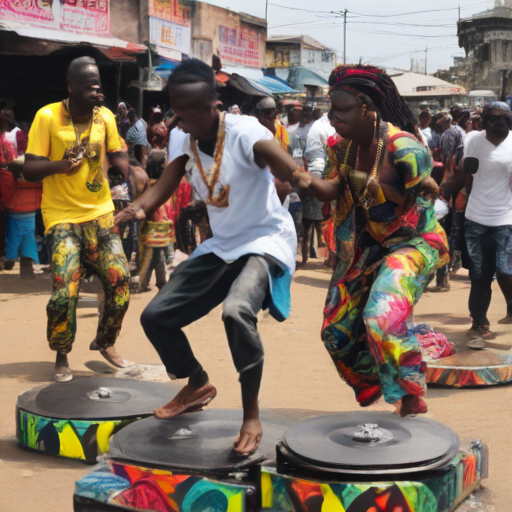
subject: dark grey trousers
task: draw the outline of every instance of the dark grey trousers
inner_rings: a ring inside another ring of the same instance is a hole
[[[182,262],[172,273],[168,282],[149,304],[142,314],[141,321],[145,333],[157,351],[169,374],[177,378],[187,378],[202,367],[195,357],[182,328],[203,317],[224,301],[222,317],[234,363],[238,373],[246,370],[260,362],[263,357],[263,347],[257,328],[257,316],[269,291],[269,263],[263,256],[247,255],[229,264],[211,253]]]

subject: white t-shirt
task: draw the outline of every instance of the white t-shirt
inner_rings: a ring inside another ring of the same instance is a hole
[[[327,114],[324,114],[321,118],[314,122],[308,134],[305,152],[305,156],[308,164],[308,169],[311,170],[323,171],[325,167],[325,146],[329,137],[336,133],[329,120]]]
[[[229,185],[229,206],[224,208],[207,205],[213,237],[200,244],[190,257],[213,253],[225,261],[230,262],[248,254],[269,255],[279,261],[293,273],[295,269],[295,259],[297,247],[296,231],[291,215],[281,204],[276,191],[273,176],[268,167],[262,169],[255,162],[253,148],[256,142],[263,140],[273,140],[274,136],[269,130],[261,125],[255,117],[225,114],[226,134],[220,175],[218,185],[225,187]],[[186,135],[183,146],[183,152],[190,157],[186,166],[188,180],[199,197],[206,202],[208,198],[208,190],[194,161],[194,157],[190,147],[190,136]],[[205,174],[210,175],[214,159],[197,148]]]
[[[464,157],[476,157],[479,161],[478,171],[473,176],[473,183],[465,215],[468,220],[487,226],[495,226],[512,225],[512,134],[509,133],[508,137],[500,144],[496,146],[487,140],[485,132],[478,132],[477,136],[473,134],[465,146]]]
[[[17,132],[22,130],[18,127],[16,127],[8,133],[7,131],[4,135],[5,140],[6,140],[11,143],[17,155],[18,155],[17,133]]]
[[[175,159],[183,155],[183,145],[184,141],[187,136],[185,132],[178,127],[174,127],[171,131],[169,135],[168,154],[168,163],[172,162]]]

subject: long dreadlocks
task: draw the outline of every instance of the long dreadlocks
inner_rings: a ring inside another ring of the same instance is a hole
[[[346,66],[342,65],[335,68],[331,73],[329,80],[330,91],[338,89],[345,90],[359,97],[364,101],[366,96],[371,100],[380,114],[381,119],[394,125],[402,130],[407,131],[417,136],[416,119],[411,109],[400,95],[394,83],[384,70],[371,66],[358,65],[354,66]]]

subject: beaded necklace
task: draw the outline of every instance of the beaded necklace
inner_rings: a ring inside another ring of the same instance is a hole
[[[216,143],[213,156],[213,163],[209,180],[205,172],[199,155],[196,141],[191,136],[190,141],[190,145],[193,155],[195,164],[208,190],[208,204],[219,207],[225,207],[229,206],[228,195],[229,197],[229,185],[224,186],[220,186],[219,192],[214,199],[215,188],[220,178],[223,155],[225,143],[226,130],[225,121],[225,113],[221,113],[219,117],[219,124]]]

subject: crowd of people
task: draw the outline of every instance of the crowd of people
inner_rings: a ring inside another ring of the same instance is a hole
[[[0,104],[0,190],[6,246],[3,268],[11,269],[19,257],[21,277],[33,277],[33,264],[45,250],[54,286],[47,310],[49,347],[57,353],[53,380],[68,383],[73,377],[68,359],[76,334],[76,310],[81,279],[95,275],[100,282],[103,296],[97,333],[90,346],[116,367],[129,366],[114,347],[129,307],[130,291],[147,291],[153,270],[159,291],[142,314],[141,324],[171,378],[188,378],[188,383],[172,401],[155,411],[157,418],[168,418],[205,407],[218,393],[195,355],[182,329],[223,303],[223,322],[240,382],[244,412],[243,425],[233,448],[241,454],[255,450],[262,436],[258,405],[264,353],[257,327],[257,313],[264,308],[279,322],[290,315],[290,283],[296,267],[297,244],[301,245],[299,266],[320,255],[334,271],[324,311],[322,340],[341,378],[353,388],[359,405],[368,406],[383,396],[402,416],[427,412],[424,364],[412,309],[433,278],[439,291],[449,290],[449,275],[464,266],[470,269],[471,343],[494,338],[487,315],[495,276],[508,306],[502,323],[512,323],[512,111],[506,103],[494,102],[473,113],[459,106],[433,114],[425,108],[416,117],[384,70],[369,66],[339,66],[329,77],[329,112],[292,102],[284,106],[271,97],[263,97],[246,116],[237,105],[222,105],[218,100],[214,70],[198,59],[185,60],[168,79],[169,113],[156,106],[146,122],[123,101],[114,114],[105,107],[98,67],[91,57],[73,59],[68,70],[69,97],[39,109],[30,128],[15,124],[11,102]],[[184,259],[170,274],[168,264],[174,259]],[[38,252],[37,236],[45,241]]]

